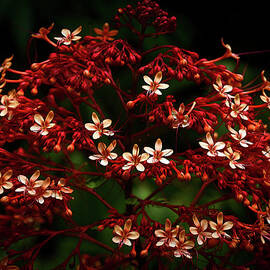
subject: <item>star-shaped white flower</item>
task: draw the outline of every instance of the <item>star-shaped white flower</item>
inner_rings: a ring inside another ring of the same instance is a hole
[[[228,126],[228,129],[231,133],[231,137],[240,142],[238,143],[243,147],[248,147],[248,146],[253,144],[253,143],[248,141],[244,139],[246,137],[247,133],[245,129],[240,129],[238,132],[232,128],[233,127]]]
[[[235,97],[229,94],[228,93],[232,91],[233,87],[230,85],[223,85],[222,82],[221,78],[219,75],[216,79],[216,84],[213,84],[213,88],[223,97],[229,98],[233,98]]]
[[[168,164],[170,163],[169,159],[164,158],[173,154],[173,150],[171,149],[166,149],[162,151],[162,142],[160,138],[158,138],[155,144],[155,150],[149,147],[144,147],[144,151],[151,155],[152,155],[149,159],[148,157],[147,163],[157,163],[159,162],[164,164]]]
[[[82,26],[77,27],[71,34],[71,31],[69,29],[63,28],[61,32],[63,36],[64,37],[54,37],[59,43],[63,43],[65,45],[70,45],[72,41],[76,41],[82,38],[80,37],[82,36],[77,36],[81,31],[82,30]]]
[[[160,70],[155,76],[154,81],[148,76],[147,75],[143,76],[144,81],[148,84],[147,85],[143,85],[142,88],[147,91],[148,94],[150,95],[154,94],[154,93],[158,95],[162,95],[162,93],[160,90],[166,89],[170,86],[169,85],[164,83],[160,83],[162,79],[162,73]]]
[[[107,129],[104,129],[111,125],[112,121],[111,119],[104,119],[101,123],[100,120],[95,112],[93,112],[92,115],[92,119],[94,123],[86,123],[85,126],[86,129],[94,132],[92,136],[94,138],[92,139],[97,139],[101,137],[103,134],[109,136],[113,136],[114,134],[114,132]]]
[[[219,238],[226,237],[230,238],[232,237],[223,231],[230,230],[233,226],[233,222],[229,221],[223,223],[223,213],[221,212],[219,212],[217,216],[217,223],[213,222],[214,221],[209,221],[209,224],[212,230],[213,229],[216,232],[212,233],[212,235],[213,238]]]
[[[224,152],[224,153],[229,160],[230,160],[229,165],[232,169],[236,169],[237,167],[241,169],[245,169],[245,166],[244,165],[237,162],[240,158],[240,153],[236,151],[233,151],[231,147],[228,147]]]
[[[179,241],[177,242],[176,249],[174,252],[174,256],[177,257],[181,257],[183,256],[189,259],[193,258],[192,257],[192,256],[188,250],[193,248],[195,245],[193,241],[189,240],[186,241],[185,238],[186,240],[185,234],[185,230],[182,230],[179,234]]]
[[[206,138],[207,143],[205,142],[199,142],[200,146],[205,149],[210,150],[207,153],[208,156],[212,157],[219,156],[224,157],[225,155],[225,154],[217,150],[221,150],[225,147],[225,143],[223,142],[216,142],[215,144],[210,133],[208,132],[207,131]]]
[[[36,133],[40,133],[40,135],[44,136],[49,134],[48,128],[49,129],[55,126],[55,123],[51,123],[54,117],[54,115],[53,111],[50,111],[46,117],[44,121],[44,118],[39,114],[35,114],[34,116],[34,120],[37,123],[30,127],[30,130]]]
[[[12,109],[15,109],[19,104],[19,103],[16,98],[16,91],[14,90],[9,92],[9,95],[4,95],[1,97],[1,101],[2,105],[0,105],[0,116],[2,116],[2,117],[8,114],[8,120],[10,120],[11,119],[13,115],[12,113]]]
[[[267,106],[269,110],[270,108],[270,97],[267,96],[264,90],[262,90],[263,95],[260,96],[261,100],[266,103],[267,103]]]
[[[145,170],[144,164],[140,163],[145,161],[149,158],[149,154],[148,153],[144,153],[140,155],[139,154],[139,148],[137,144],[134,144],[132,152],[132,154],[128,152],[123,153],[122,155],[125,160],[129,162],[122,167],[123,170],[127,170],[134,166],[137,170],[141,172]]]
[[[115,148],[117,143],[115,139],[108,147],[106,147],[105,143],[100,142],[98,145],[98,150],[100,154],[96,154],[89,156],[89,159],[94,160],[98,160],[99,162],[102,166],[106,166],[108,165],[108,161],[111,160],[116,159],[118,155],[115,153],[110,152]]]
[[[128,246],[130,246],[132,245],[130,240],[135,240],[139,238],[140,234],[136,231],[130,231],[132,226],[132,222],[131,219],[129,219],[125,222],[123,230],[119,225],[115,225],[114,227],[114,231],[113,232],[115,235],[112,239],[113,242],[120,245],[120,247],[124,244]]]
[[[15,190],[15,192],[22,192],[26,193],[26,192],[31,195],[35,195],[36,193],[36,188],[41,187],[44,181],[42,180],[36,180],[38,179],[40,175],[40,171],[38,169],[29,179],[25,176],[24,175],[20,175],[17,177],[19,182],[20,182],[24,185]]]
[[[7,171],[2,175],[1,171],[0,174],[0,193],[1,195],[4,191],[4,189],[11,189],[13,187],[13,183],[10,181],[9,180],[11,177],[13,172],[11,171],[13,170],[9,170]]]
[[[227,100],[225,104],[226,104],[226,106],[231,108],[231,112],[230,113],[231,117],[236,118],[239,116],[240,117],[244,120],[248,120],[248,117],[243,113],[247,111],[248,111],[249,107],[247,104],[243,103],[241,103],[240,99],[240,95],[238,94],[236,94],[234,98],[234,103],[233,101],[229,101]]]

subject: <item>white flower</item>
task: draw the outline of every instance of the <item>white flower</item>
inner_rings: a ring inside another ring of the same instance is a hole
[[[172,247],[175,247],[178,241],[177,240],[175,237],[177,236],[179,230],[179,226],[175,227],[177,228],[172,229],[172,225],[170,220],[167,217],[165,224],[165,231],[160,229],[155,230],[155,236],[159,238],[161,238],[156,244],[156,246],[161,246],[165,244],[165,242],[168,246]]]
[[[267,103],[267,106],[270,110],[270,97],[268,97],[264,91],[263,89],[262,91],[263,95],[260,96],[261,100],[266,103]]]
[[[154,93],[158,95],[162,95],[162,93],[160,90],[166,89],[170,86],[169,85],[164,83],[160,83],[162,79],[162,73],[160,70],[155,76],[154,81],[148,76],[147,75],[143,76],[144,81],[149,85],[143,85],[142,88],[147,91],[148,94],[150,95],[154,94]]]
[[[206,138],[207,143],[205,142],[199,142],[200,146],[205,149],[210,150],[207,153],[208,156],[212,157],[219,156],[223,157],[226,155],[223,153],[216,150],[222,150],[225,146],[225,143],[223,142],[216,142],[215,144],[212,138],[210,133],[208,132],[207,131]]]
[[[13,183],[11,181],[7,181],[11,178],[13,172],[11,171],[13,170],[9,170],[7,171],[2,175],[1,171],[0,174],[0,193],[1,195],[4,191],[4,189],[11,189],[13,187]]]
[[[8,119],[9,121],[12,117],[12,109],[15,109],[19,104],[19,103],[16,99],[16,91],[14,90],[12,91],[10,91],[9,95],[4,95],[1,97],[1,101],[2,105],[0,105],[0,116],[2,116],[2,117],[8,114]]]
[[[214,238],[220,238],[224,236],[225,237],[231,238],[232,237],[223,231],[230,230],[233,226],[233,222],[229,221],[223,223],[223,213],[221,212],[219,212],[217,216],[217,223],[213,222],[214,221],[209,221],[209,224],[212,229],[216,231],[212,234],[213,239]]]
[[[231,147],[228,147],[224,153],[229,160],[230,160],[229,164],[232,169],[236,169],[236,167],[240,168],[241,169],[245,169],[244,165],[237,162],[240,158],[240,153],[236,151],[234,152]]]
[[[39,204],[43,204],[44,202],[44,198],[47,198],[51,196],[52,192],[52,191],[47,189],[50,184],[50,177],[47,177],[43,182],[42,180],[42,185],[36,189],[35,199]]]
[[[59,200],[63,200],[63,194],[61,193],[72,193],[73,191],[72,189],[66,186],[65,185],[65,180],[66,179],[62,178],[58,181],[57,185],[52,191],[51,197]],[[53,187],[54,185],[54,180],[53,182]]]
[[[94,111],[92,114],[92,119],[94,123],[87,123],[85,124],[85,128],[90,131],[94,131],[93,136],[92,134],[93,139],[97,139],[101,137],[103,134],[109,136],[113,136],[114,134],[115,133],[111,131],[104,128],[106,128],[110,126],[112,122],[112,120],[110,119],[104,119],[101,123],[96,113]]]
[[[242,104],[240,100],[240,96],[241,95],[237,94],[236,95],[234,98],[234,102],[230,101],[227,100],[225,104],[226,104],[226,106],[231,108],[232,111],[230,113],[231,117],[236,118],[239,116],[244,120],[248,120],[248,117],[244,114],[243,113],[247,111],[248,111],[249,107],[247,104],[243,103]]]
[[[26,192],[30,194],[31,195],[35,195],[36,193],[36,188],[41,187],[43,183],[43,180],[37,180],[40,175],[40,171],[38,169],[29,179],[25,176],[24,175],[20,175],[17,177],[19,182],[20,182],[25,186],[22,186],[16,189],[15,192],[22,192],[26,193]]]
[[[129,162],[122,167],[123,170],[127,170],[134,166],[135,166],[137,170],[141,172],[145,170],[145,168],[141,162],[142,162],[146,161],[149,157],[149,154],[145,153],[139,155],[139,148],[137,144],[134,144],[132,152],[132,154],[128,152],[123,153],[122,155],[124,159],[128,161]]]
[[[144,147],[144,151],[152,155],[147,161],[147,163],[157,163],[159,162],[164,164],[168,164],[170,163],[169,159],[164,158],[173,154],[173,150],[171,149],[166,149],[162,151],[162,143],[161,139],[158,138],[155,144],[155,150],[149,147]]]
[[[270,163],[270,147],[268,146],[266,146],[266,151],[262,150],[262,153],[268,160]]]
[[[38,132],[43,136],[48,135],[49,131],[47,130],[55,126],[55,123],[51,123],[54,117],[54,115],[53,111],[50,111],[46,117],[44,121],[44,119],[40,114],[36,114],[34,115],[34,119],[37,124],[34,124],[34,125],[30,127],[30,130],[36,133],[38,133]]]
[[[98,160],[101,165],[103,166],[107,166],[108,164],[108,160],[112,160],[117,158],[117,154],[115,153],[110,152],[115,148],[117,143],[115,139],[107,148],[106,145],[104,143],[100,142],[98,145],[98,150],[100,154],[96,154],[89,156],[89,159],[94,160]]]
[[[233,98],[235,97],[229,94],[226,94],[232,91],[233,87],[234,86],[228,85],[223,85],[221,79],[221,78],[219,75],[216,79],[216,84],[213,84],[213,88],[222,96],[228,98]]]
[[[205,242],[207,238],[211,238],[212,237],[210,232],[206,232],[206,230],[208,227],[208,222],[206,219],[202,219],[200,223],[196,215],[194,213],[193,217],[193,221],[196,227],[191,227],[189,228],[190,232],[194,235],[197,235],[197,241],[199,245],[201,245]]]
[[[245,129],[240,129],[238,132],[232,128],[233,127],[228,126],[228,129],[231,133],[231,137],[240,142],[238,143],[243,147],[248,147],[248,146],[253,144],[253,143],[248,141],[243,138],[245,138],[247,134]]]
[[[192,255],[186,250],[192,249],[195,245],[193,241],[189,240],[185,241],[185,230],[182,230],[179,234],[179,241],[177,241],[176,250],[174,251],[174,255],[175,257],[179,257],[183,256],[188,258],[189,259],[193,258],[192,257]]]
[[[113,237],[112,240],[115,243],[120,245],[120,247],[124,244],[128,246],[130,246],[132,245],[130,240],[135,240],[139,238],[140,234],[136,231],[130,231],[132,226],[132,222],[131,219],[129,219],[125,222],[124,227],[124,229],[122,229],[119,225],[115,225],[114,227],[114,231],[113,232],[116,236]]]
[[[68,29],[62,29],[62,31],[61,32],[64,37],[53,37],[57,40],[65,45],[70,45],[72,41],[76,41],[82,38],[80,37],[82,36],[76,36],[81,32],[82,28],[80,25],[79,27],[75,29],[71,34],[71,31]]]

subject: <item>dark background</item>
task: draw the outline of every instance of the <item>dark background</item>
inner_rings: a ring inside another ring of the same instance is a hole
[[[224,42],[230,44],[234,53],[239,53],[251,51],[261,51],[269,49],[269,13],[268,8],[263,2],[257,1],[234,2],[226,1],[206,2],[208,1],[181,1],[163,0],[158,2],[162,8],[169,12],[170,16],[177,16],[177,32],[170,37],[175,44],[197,52],[203,57],[211,59],[221,55],[224,51],[220,43],[221,38],[224,37]],[[79,25],[83,25],[83,34],[88,34],[95,27],[101,27],[105,21],[111,21],[117,9],[125,6],[129,3],[134,3],[137,1],[129,0],[98,0],[94,1],[90,0],[49,0],[45,1],[27,0],[0,0],[0,19],[1,45],[0,58],[3,59],[13,54],[15,55],[14,63],[16,67],[23,67],[26,63],[26,53],[27,41],[32,33],[37,32],[40,27],[44,26],[48,26],[54,21],[55,27],[53,31],[53,35],[57,36],[63,27],[74,29]],[[258,67],[259,72],[263,69],[268,70],[270,66],[269,60],[270,52],[251,55],[246,55],[241,58],[250,66]]]

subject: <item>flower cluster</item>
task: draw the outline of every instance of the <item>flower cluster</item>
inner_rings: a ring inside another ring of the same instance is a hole
[[[107,21],[101,28],[95,27],[90,35],[80,36],[83,27],[79,26],[73,31],[63,28],[61,36],[53,31],[53,24],[47,28],[43,27],[31,37],[51,44],[53,51],[46,60],[32,64],[29,68],[23,71],[12,69],[13,56],[5,59],[0,67],[0,200],[1,204],[0,227],[0,244],[6,253],[0,262],[1,269],[33,269],[37,257],[55,236],[78,239],[76,246],[56,268],[64,269],[73,264],[76,269],[102,269],[116,266],[148,269],[151,265],[159,264],[163,270],[163,261],[186,264],[197,269],[223,269],[226,262],[240,270],[257,265],[258,259],[262,268],[268,265],[270,243],[270,136],[265,121],[270,108],[270,83],[262,71],[259,82],[253,81],[244,85],[244,75],[238,70],[240,57],[232,52],[231,46],[220,41],[225,51],[222,56],[212,60],[201,58],[197,53],[169,44],[150,47],[142,42],[146,39],[170,33],[176,29],[176,18],[168,15],[154,0],[143,0],[135,4],[118,9],[114,21],[117,28],[127,27],[139,39],[137,43],[117,36],[122,32],[111,28]],[[197,87],[203,84],[205,91],[199,96],[193,96],[188,102],[177,85],[186,79]],[[84,240],[107,251],[96,255],[82,253]],[[233,71],[218,62],[231,57],[237,64]],[[32,247],[23,250],[18,243],[34,239],[31,243]],[[255,256],[244,256],[239,268],[238,254],[253,252]],[[86,207],[76,207],[76,203],[84,205],[86,196],[92,202]],[[86,223],[80,220],[87,209],[90,218]],[[113,235],[107,242],[100,235],[104,229],[107,238],[109,233]],[[120,76],[127,76],[129,87],[124,84]],[[109,191],[105,194],[102,186]]]

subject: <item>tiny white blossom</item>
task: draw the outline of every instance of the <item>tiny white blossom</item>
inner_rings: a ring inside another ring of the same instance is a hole
[[[231,133],[231,137],[236,140],[240,142],[238,143],[243,147],[248,147],[248,146],[253,144],[253,143],[248,141],[244,139],[246,137],[247,133],[245,129],[240,129],[238,132],[232,128],[233,127],[228,126],[228,129]]]
[[[59,43],[63,43],[65,45],[70,45],[72,41],[76,41],[82,38],[80,37],[82,36],[76,36],[81,32],[82,28],[80,25],[79,27],[75,29],[71,34],[71,31],[69,29],[63,28],[61,32],[63,36],[64,37],[54,37]]]

